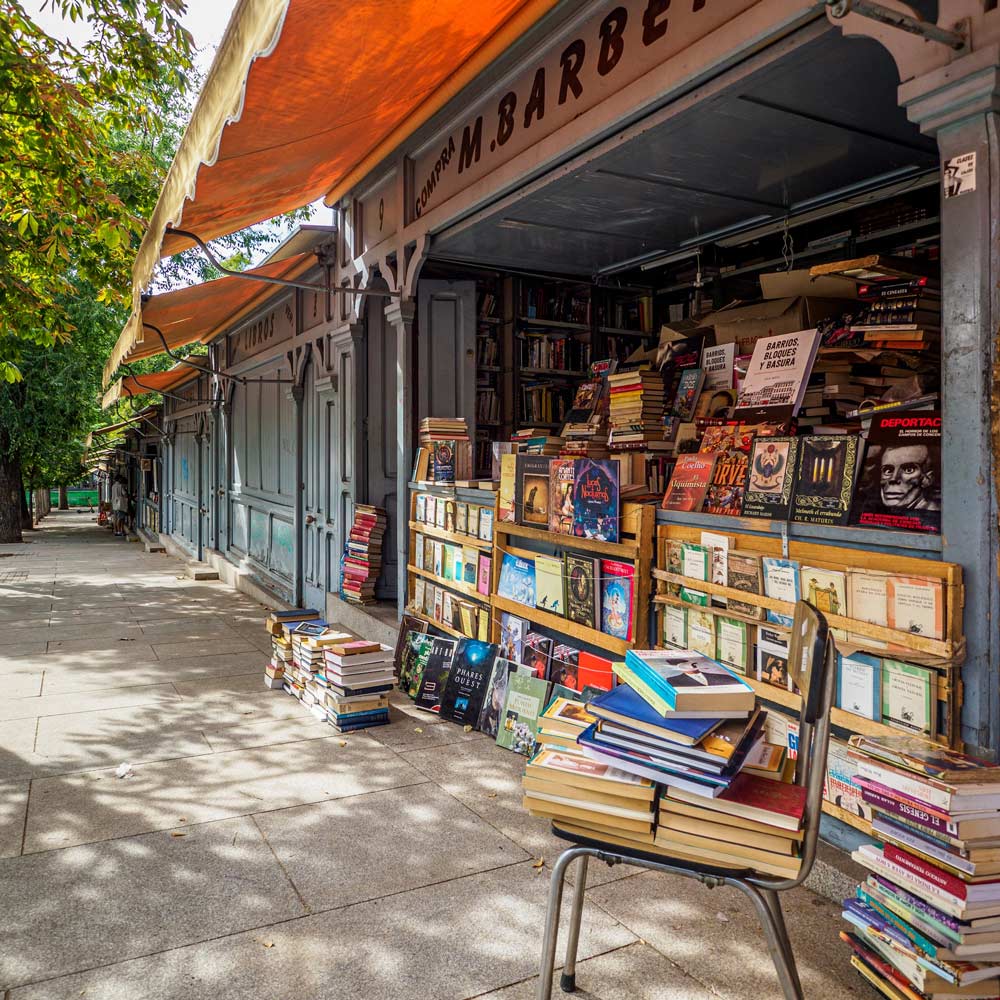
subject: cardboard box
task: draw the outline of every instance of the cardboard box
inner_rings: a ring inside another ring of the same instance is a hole
[[[714,326],[716,344],[723,344],[733,342],[737,344],[737,355],[751,354],[756,340],[763,336],[777,335],[815,328],[819,322],[843,311],[845,307],[844,299],[830,299],[807,296],[794,296],[767,300],[747,305],[739,304],[719,310],[705,319],[703,324]]]

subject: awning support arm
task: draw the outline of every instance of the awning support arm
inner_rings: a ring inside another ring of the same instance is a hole
[[[165,353],[174,361],[188,366],[200,372],[245,386],[249,383],[292,384],[294,380],[277,378],[259,378],[249,379],[245,377],[232,375],[201,366],[172,352],[162,331],[157,327],[144,321],[141,325],[154,331],[160,339]]]
[[[184,230],[169,228],[168,232],[181,237],[187,238],[195,242],[214,267],[227,276],[249,279],[291,288],[298,288],[310,291],[318,291],[326,294],[335,293],[388,298],[401,298],[402,292],[379,289],[367,289],[332,285],[329,281],[323,285],[233,270],[228,268],[221,263],[208,245],[195,234]]]
[[[132,373],[129,367],[125,362],[119,366],[125,371],[126,376],[133,379],[136,385],[148,392],[157,392],[164,396],[185,404],[212,404],[214,401],[210,399],[191,399],[170,392],[164,389],[159,389],[143,384],[138,376]],[[134,398],[134,395],[127,385],[123,387],[129,394],[130,398]]]
[[[960,51],[968,46],[968,37],[966,33],[947,30],[892,9],[872,0],[826,0],[826,6],[831,18],[840,19],[852,12],[862,16],[944,45],[956,51]]]

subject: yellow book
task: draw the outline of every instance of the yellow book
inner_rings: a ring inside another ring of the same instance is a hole
[[[525,773],[541,780],[556,781],[575,787],[584,788],[650,803],[655,799],[655,788],[649,780],[588,758],[557,751],[540,751],[526,764]]]
[[[670,815],[687,816],[703,822],[707,822],[733,828],[738,831],[748,831],[786,838],[796,841],[801,841],[805,835],[803,830],[792,831],[725,813],[707,810],[698,806],[662,797],[660,805],[660,816]]]
[[[522,787],[537,797],[549,797],[554,796],[564,800],[612,807],[644,817],[648,814],[651,820],[654,814],[644,804],[631,799],[607,793],[565,785],[559,782],[543,780],[530,775],[525,775],[522,780]]]
[[[571,821],[554,813],[547,813],[540,808],[536,808],[533,813],[556,822],[559,828],[594,839],[621,846],[628,844],[637,850],[655,851],[653,831],[645,833],[633,832],[626,833],[602,825],[596,822],[577,820]]]
[[[573,805],[555,802],[529,795],[525,795],[522,803],[524,808],[530,812],[545,816],[565,818],[571,822],[575,820],[587,821],[596,816],[601,816],[601,824],[613,829],[642,833],[652,831],[652,820],[640,820],[617,816],[587,808],[583,808]]]
[[[708,864],[722,867],[751,868],[762,873],[788,878],[797,877],[801,864],[801,859],[797,857],[787,857],[773,853],[721,842],[668,830],[661,828],[656,831],[655,844],[665,849],[677,849]]]
[[[791,839],[737,828],[690,817],[674,815],[669,812],[661,810],[659,817],[659,828],[697,836],[727,844],[739,844],[778,854],[791,855],[796,851],[796,842]]]

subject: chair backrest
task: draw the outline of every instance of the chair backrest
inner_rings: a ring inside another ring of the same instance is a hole
[[[806,788],[802,863],[799,875],[792,884],[799,884],[807,878],[814,861],[822,807],[822,792],[826,772],[830,730],[830,715],[836,683],[836,651],[828,625],[822,613],[805,600],[796,604],[790,643],[788,666],[789,673],[802,695],[795,783]]]

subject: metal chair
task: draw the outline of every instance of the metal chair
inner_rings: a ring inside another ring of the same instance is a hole
[[[777,893],[802,885],[808,876],[815,860],[830,730],[830,714],[836,678],[836,654],[824,615],[806,601],[796,604],[789,655],[789,673],[803,695],[795,783],[806,788],[801,868],[795,879],[782,879],[758,873],[752,867],[744,869],[718,868],[608,844],[559,829],[558,821],[553,821],[553,833],[577,845],[564,850],[556,861],[551,879],[537,995],[538,1000],[550,1000],[564,880],[570,864],[580,858],[575,877],[561,990],[567,993],[576,992],[576,961],[589,862],[591,856],[612,866],[619,862],[696,879],[709,887],[733,886],[748,896],[757,910],[786,1000],[803,1000],[803,993]]]

